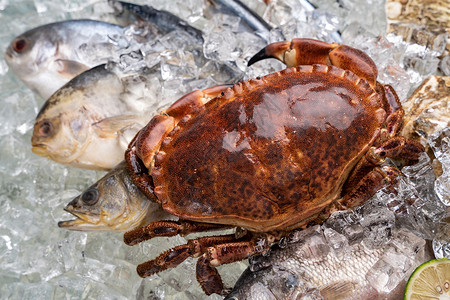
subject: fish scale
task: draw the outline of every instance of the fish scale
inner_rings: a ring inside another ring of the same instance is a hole
[[[294,263],[294,268],[297,268],[299,273],[303,272],[308,279],[312,281],[314,285],[320,289],[325,287],[335,281],[334,279],[347,280],[363,285],[365,281],[365,275],[370,268],[376,263],[383,252],[383,249],[371,250],[361,245],[358,245],[348,254],[347,259],[341,259],[332,250],[322,261],[308,261],[304,262],[297,260],[292,260]],[[358,267],[358,273],[355,268]]]
[[[236,284],[233,290],[225,299],[238,300],[301,299],[311,293],[319,292],[324,299],[370,299],[377,295],[370,283],[366,278],[368,273],[381,258],[385,252],[383,248],[370,249],[361,244],[356,244],[346,248],[346,253],[340,253],[330,248],[324,236],[314,234],[298,241],[290,241],[285,247],[273,249],[268,257],[261,256],[252,261],[249,269],[245,271]],[[308,229],[317,233],[321,231],[318,226]],[[253,273],[250,269],[254,269]]]

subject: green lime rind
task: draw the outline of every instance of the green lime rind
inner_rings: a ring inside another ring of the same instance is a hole
[[[413,284],[419,280],[422,280],[417,284],[427,285],[430,291],[437,292],[433,289],[430,288],[434,286],[428,281],[424,281],[421,275],[426,269],[432,268],[436,270],[442,271],[447,274],[450,274],[450,259],[446,258],[442,258],[440,259],[434,259],[426,262],[417,267],[411,275],[407,283],[405,290],[404,299],[406,300],[410,300],[414,292],[415,294],[415,288],[418,286]],[[435,275],[434,278],[427,278],[435,282],[438,281],[437,278],[444,279]],[[434,294],[432,296],[430,292],[430,299],[440,299],[435,297],[440,297]],[[450,280],[450,278],[445,278],[445,280]],[[442,284],[444,282],[437,282]],[[433,273],[437,273],[436,271]],[[444,274],[441,275],[444,276]]]

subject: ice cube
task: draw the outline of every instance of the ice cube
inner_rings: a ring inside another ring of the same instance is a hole
[[[332,229],[328,228],[324,228],[323,233],[328,243],[333,251],[339,256],[345,255],[347,251],[348,249],[349,251],[349,242],[345,235],[339,233]]]
[[[302,231],[296,231],[291,234],[288,239],[288,243],[294,243],[299,242],[296,246],[296,259],[301,261],[302,260],[321,261],[330,251],[330,246],[324,236],[320,226],[317,225]]]
[[[394,213],[387,208],[369,205],[365,205],[363,209],[364,209],[363,218],[360,223],[363,228],[364,234],[363,242],[369,249],[378,248],[382,245],[386,243],[391,239],[392,235],[392,231],[395,224],[395,217]]]
[[[269,3],[265,12],[264,13],[263,18],[268,21],[278,26],[284,27],[284,25],[294,18],[306,22],[306,10],[294,0],[287,0],[277,3]]]
[[[412,266],[413,262],[411,259],[411,256],[406,255],[406,254],[401,252],[398,248],[390,246],[388,246],[385,250],[383,256],[383,260],[388,263],[395,268],[399,270],[399,273],[407,271]]]
[[[2,298],[7,299],[21,299],[25,300],[40,299],[51,299],[52,295],[52,286],[49,284],[44,282],[44,283],[15,282],[8,284],[8,286],[1,290]]]
[[[53,291],[53,295],[54,299],[62,299],[66,298],[73,299],[81,299],[84,291],[87,284],[88,279],[83,278],[75,276],[74,274],[69,272],[64,274],[64,275],[53,278],[49,281],[53,286],[54,290]]]
[[[447,220],[447,222],[443,222],[439,224],[437,232],[433,239],[432,244],[433,251],[436,258],[449,258],[450,260],[450,225]]]
[[[235,49],[236,40],[234,34],[230,31],[226,30],[222,32],[213,32],[206,36],[204,44],[204,50],[205,55],[208,59],[219,60],[233,60],[233,52]]]
[[[448,207],[449,205],[450,207],[450,195],[449,190],[450,192],[450,176],[449,172],[446,172],[441,175],[435,182],[434,187],[435,187],[435,191],[441,202]]]
[[[385,261],[380,259],[368,272],[366,276],[366,279],[372,287],[380,293],[390,293],[398,284],[403,278],[403,274],[397,269]]]
[[[339,233],[344,235],[348,240],[351,245],[358,243],[362,240],[364,234],[364,230],[359,221],[361,217],[359,214],[354,211],[350,210],[348,211],[338,211],[332,214],[329,219],[325,222],[324,226],[332,229]]]
[[[447,206],[450,206],[450,144],[450,126],[442,130],[437,132],[429,137],[429,143],[432,149],[437,160],[441,163],[442,169],[442,173],[437,179],[434,184],[434,188],[437,195],[442,203]]]
[[[404,229],[394,230],[394,236],[389,244],[385,245],[383,254],[379,261],[370,269],[366,276],[366,278],[372,286],[380,293],[389,293],[395,288],[404,280],[408,278],[412,272],[424,259],[424,254],[425,240]]]
[[[408,257],[413,258],[424,249],[425,245],[425,240],[412,232],[403,228],[398,230],[395,234],[395,238],[390,242],[390,245],[394,246],[398,251],[404,254]]]
[[[450,76],[450,55],[445,55],[441,60],[439,67],[442,72],[443,72],[445,76]]]

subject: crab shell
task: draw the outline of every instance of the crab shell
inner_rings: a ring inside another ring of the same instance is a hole
[[[184,118],[167,134],[155,156],[154,165],[151,175],[154,183],[154,193],[164,210],[185,220],[241,226],[253,231],[262,232],[297,227],[316,217],[318,213],[340,197],[341,189],[350,172],[377,138],[386,116],[380,96],[367,82],[350,72],[333,66],[319,65],[310,65],[292,68],[238,84],[218,97],[201,106]]]
[[[196,268],[197,281],[207,295],[227,293],[216,266],[241,260],[269,250],[271,244],[278,242],[292,230],[323,222],[333,211],[356,207],[367,200],[382,186],[391,187],[401,173],[395,166],[383,165],[387,156],[405,165],[416,163],[424,147],[419,143],[399,136],[404,112],[393,88],[376,82],[377,69],[373,61],[362,51],[343,45],[332,44],[310,39],[296,39],[270,44],[255,55],[248,63],[271,57],[277,58],[290,66],[299,66],[237,84],[230,88],[219,86],[189,93],[178,100],[162,113],[154,117],[134,138],[125,154],[135,184],[151,199],[161,204],[164,210],[179,217],[180,221],[155,221],[124,234],[124,242],[130,246],[158,236],[172,236],[237,226],[247,230],[236,230],[235,234],[195,238],[137,266],[138,275],[145,277],[176,266],[189,257],[198,257]]]

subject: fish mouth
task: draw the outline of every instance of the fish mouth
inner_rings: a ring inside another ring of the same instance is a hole
[[[47,149],[45,144],[32,144],[32,152],[40,156],[47,157],[48,157],[48,154]]]
[[[11,46],[10,46],[6,49],[5,54],[4,56],[6,61],[8,61],[12,60],[14,56],[13,55],[13,50]]]
[[[59,221],[58,223],[58,227],[67,229],[72,230],[80,231],[101,230],[98,224],[92,222],[89,217],[90,215],[84,213],[80,213],[73,210],[73,206],[69,205],[64,208],[65,211],[69,213],[75,217],[76,218],[71,220]]]

